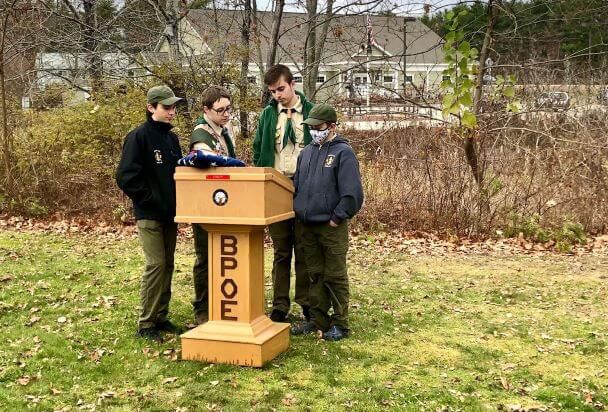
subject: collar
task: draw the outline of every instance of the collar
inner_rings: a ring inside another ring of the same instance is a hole
[[[204,121],[219,135],[221,135],[223,130],[223,127],[220,126],[214,123],[214,122],[207,118],[205,114],[203,114]]]
[[[171,130],[174,126],[172,124],[168,123],[155,121],[150,115],[147,120],[150,125],[156,129],[161,130],[159,131],[167,132]]]
[[[297,99],[296,102],[296,103],[291,109],[295,109],[296,112],[301,113],[302,113],[302,100],[298,94],[296,94]],[[285,106],[280,103],[278,103],[278,111],[280,114],[282,110],[285,109],[289,109],[289,108]]]

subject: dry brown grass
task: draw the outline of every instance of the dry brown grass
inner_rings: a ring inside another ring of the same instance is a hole
[[[465,234],[490,234],[506,225],[511,215],[528,216],[538,215],[542,226],[559,227],[566,219],[581,223],[589,232],[604,232],[608,221],[608,209],[606,202],[608,187],[608,141],[605,132],[608,128],[608,122],[598,116],[591,116],[582,121],[564,113],[530,117],[525,121],[517,118],[506,119],[500,127],[486,122],[482,129],[480,158],[485,171],[485,179],[480,191],[466,162],[460,137],[443,128],[410,128],[371,133],[345,132],[359,152],[366,196],[366,205],[358,220],[359,224],[368,229],[377,227],[413,230],[427,230]]]

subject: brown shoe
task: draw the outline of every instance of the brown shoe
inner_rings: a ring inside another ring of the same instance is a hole
[[[208,313],[204,312],[200,312],[200,313],[195,314],[195,323],[198,325],[200,325],[208,322]]]

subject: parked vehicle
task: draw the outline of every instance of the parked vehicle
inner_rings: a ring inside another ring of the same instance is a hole
[[[545,108],[559,110],[565,110],[569,108],[570,104],[570,98],[567,92],[553,91],[547,91],[549,92],[544,92],[538,97],[537,102],[537,108]]]

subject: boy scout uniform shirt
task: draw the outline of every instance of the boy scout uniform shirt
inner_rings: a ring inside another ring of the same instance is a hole
[[[200,128],[210,133],[216,141],[214,147],[211,147],[207,144],[203,142],[198,142],[193,145],[192,150],[200,150],[226,156],[230,156],[224,136],[222,136],[222,132],[223,128],[217,125],[209,119],[204,115],[204,118],[207,124],[200,124],[195,127],[195,130]]]
[[[275,138],[275,168],[286,176],[290,177],[294,175],[296,168],[298,156],[305,146],[304,141],[304,131],[302,123],[303,122],[302,103],[298,95],[296,105],[292,109],[291,117],[292,125],[296,139],[295,146],[289,138],[285,146],[283,145],[285,130],[288,117],[287,108],[280,103],[277,105],[278,117]]]

